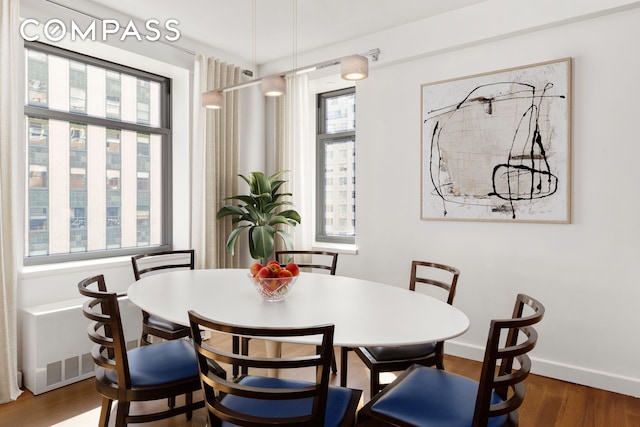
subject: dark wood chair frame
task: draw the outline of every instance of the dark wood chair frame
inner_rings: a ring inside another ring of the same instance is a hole
[[[418,364],[426,366],[435,366],[439,369],[444,369],[444,342],[437,342],[434,352],[419,357],[391,360],[378,360],[367,347],[350,348],[346,347],[342,348],[340,385],[344,387],[347,381],[348,352],[353,350],[370,370],[370,396],[372,397],[386,385],[380,383],[379,377],[381,372],[392,372],[405,370],[414,364]],[[436,286],[448,292],[447,303],[451,305],[455,296],[460,272],[457,268],[438,263],[413,260],[412,263],[409,290],[416,291],[416,284],[423,284]],[[450,281],[438,280],[418,275],[419,267],[425,267],[451,273]]]
[[[295,257],[295,255],[306,255],[327,256],[332,258],[330,264],[297,263],[300,268],[321,269],[328,270],[330,275],[335,275],[336,271],[338,257],[339,253],[335,252],[325,251],[303,250],[283,250],[275,252],[275,258],[281,265],[285,265],[291,257]]]
[[[165,251],[149,253],[132,256],[131,259],[135,280],[139,280],[144,274],[165,269],[187,268],[193,270],[195,267],[195,251],[192,249],[188,250],[183,250]],[[190,331],[189,327],[176,325],[171,329],[163,328],[156,325],[150,324],[149,319],[151,315],[142,309],[142,326],[141,345],[147,345],[151,343],[149,336],[155,336],[166,340],[170,340],[188,337],[190,336]],[[189,255],[189,262],[182,262],[170,263],[143,268],[139,265],[139,261],[171,255],[175,254],[185,254]]]
[[[201,386],[198,375],[187,379],[153,386],[135,387],[131,386],[126,344],[121,321],[117,294],[108,292],[103,275],[98,275],[81,281],[78,285],[79,292],[83,295],[92,298],[83,304],[84,316],[92,321],[88,329],[88,334],[91,341],[95,343],[91,353],[96,367],[96,389],[103,397],[99,426],[108,427],[113,400],[118,401],[115,426],[125,426],[129,423],[149,422],[184,414],[190,420],[194,410],[204,407],[204,400],[193,402],[193,392],[200,390]],[[131,402],[170,399],[174,401],[176,397],[185,394],[185,405],[173,406],[166,410],[157,412],[132,415],[129,412]],[[110,370],[116,373],[117,382],[113,382],[106,374]],[[97,290],[89,289],[95,286]]]
[[[204,317],[193,311],[188,311],[192,330],[207,329],[212,330],[212,339],[205,343],[198,334],[194,334],[194,344],[198,357],[202,386],[205,396],[206,406],[209,411],[211,426],[219,426],[223,420],[238,425],[262,426],[268,425],[324,426],[329,384],[329,370],[332,357],[334,325],[322,325],[303,328],[278,328],[244,327],[213,321]],[[288,358],[284,357],[275,358],[253,357],[228,351],[221,346],[216,348],[213,343],[222,341],[215,338],[216,334],[227,334],[258,339],[281,339],[285,341],[290,337],[311,336],[316,335],[322,337],[322,342],[313,354]],[[285,371],[311,367],[315,369],[315,382],[311,381],[308,386],[300,388],[264,388],[238,384],[246,375],[229,380],[219,375],[221,368],[220,363],[238,366],[245,372],[255,368],[274,369]],[[312,412],[308,415],[292,418],[264,418],[236,412],[226,407],[220,400],[226,395],[233,395],[264,400],[279,400],[313,398]],[[358,390],[351,390],[351,396],[346,415],[339,426],[353,426],[358,405],[362,392]]]
[[[539,335],[533,326],[542,320],[545,312],[544,306],[537,300],[525,294],[518,294],[511,319],[491,320],[481,372],[473,416],[472,427],[486,426],[490,417],[508,415],[503,426],[518,426],[518,410],[525,398],[525,381],[531,369],[531,361],[527,353],[535,347]],[[378,400],[388,393],[393,392],[394,387],[402,383],[403,378],[409,375],[411,369],[420,369],[421,365],[414,365],[368,402],[358,413],[358,426],[408,426],[412,425],[399,420],[384,416],[372,410]],[[504,400],[499,403],[491,404],[491,400],[493,391]],[[533,310],[533,314],[523,317],[523,313],[526,306]],[[506,342],[500,348],[500,340],[506,330]],[[519,367],[514,370],[514,359]],[[520,339],[521,335],[527,338]]]
[[[291,257],[295,257],[295,255],[309,255],[326,256],[331,257],[331,262],[326,264],[300,263],[296,264],[301,268],[320,269],[327,270],[330,275],[335,275],[336,271],[338,257],[339,253],[327,251],[301,250],[282,250],[275,252],[275,259],[279,264],[283,266],[290,262]],[[243,339],[241,345],[234,347],[234,352],[238,352],[240,349],[242,354],[247,355],[248,353],[248,339]],[[334,356],[331,363],[332,371],[335,375],[337,372],[337,364]],[[234,377],[240,374],[238,368],[234,367],[233,374]]]

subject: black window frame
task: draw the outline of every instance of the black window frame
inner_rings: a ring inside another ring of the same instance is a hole
[[[325,147],[329,144],[348,140],[354,143],[353,155],[354,181],[355,181],[355,159],[356,129],[349,131],[345,131],[329,133],[326,132],[326,104],[329,99],[350,94],[356,95],[356,88],[353,86],[337,90],[319,93],[317,94],[316,139],[316,206],[315,221],[316,219],[315,241],[324,243],[343,244],[355,244],[357,234],[356,223],[355,195],[353,198],[353,218],[352,222],[354,230],[354,234],[349,236],[343,235],[331,235],[327,234],[325,225],[327,217],[325,207],[326,198],[325,189],[326,180],[325,168],[326,164],[325,153]],[[356,101],[354,101],[354,110],[356,107]],[[354,183],[354,194],[355,192],[355,182]],[[333,185],[337,185],[334,181]]]
[[[25,99],[24,112],[25,126],[30,118],[65,121],[71,123],[100,126],[109,129],[127,130],[142,133],[161,135],[162,166],[161,191],[162,195],[161,212],[162,223],[160,229],[161,234],[160,243],[155,245],[108,249],[92,250],[62,254],[53,254],[28,256],[26,247],[23,256],[23,266],[52,264],[62,262],[88,260],[127,256],[158,251],[170,250],[173,246],[172,237],[173,208],[172,195],[172,99],[171,92],[172,82],[170,78],[84,54],[39,42],[24,41],[24,48],[61,57],[89,65],[155,82],[160,85],[160,122],[158,127],[143,124],[128,122],[108,117],[102,118],[79,113],[60,111],[38,106],[29,105]],[[29,227],[25,227],[23,239],[28,246]],[[29,221],[27,200],[25,200],[25,208],[24,221]],[[24,144],[28,144],[29,139],[26,135]],[[24,161],[28,165],[28,158]],[[24,179],[28,179],[26,172]]]

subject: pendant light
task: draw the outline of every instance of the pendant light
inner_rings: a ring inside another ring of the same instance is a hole
[[[365,56],[359,55],[351,55],[341,59],[341,77],[346,80],[360,80],[364,79],[368,77],[368,60]]]
[[[212,90],[202,94],[202,106],[209,109],[221,109],[223,106],[223,92],[220,90]]]
[[[268,97],[276,97],[284,95],[286,92],[286,79],[282,76],[267,76],[262,79],[262,90],[264,95]]]

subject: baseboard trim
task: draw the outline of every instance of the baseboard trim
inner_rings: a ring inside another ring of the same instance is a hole
[[[570,365],[548,360],[532,357],[532,373],[564,381],[640,398],[640,379],[607,372],[599,371],[587,368]],[[461,343],[453,341],[447,341],[445,348],[445,352],[451,355],[473,360],[482,361],[484,354],[484,348]]]

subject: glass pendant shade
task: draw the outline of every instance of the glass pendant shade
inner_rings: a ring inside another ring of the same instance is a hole
[[[286,92],[286,80],[281,76],[269,76],[262,79],[262,90],[264,95],[272,97],[284,95]]]
[[[341,59],[341,77],[346,80],[359,80],[367,78],[368,74],[368,60],[366,57],[359,55],[351,55]]]
[[[209,109],[221,109],[223,106],[223,95],[222,91],[218,90],[212,90],[202,94],[202,106]]]

